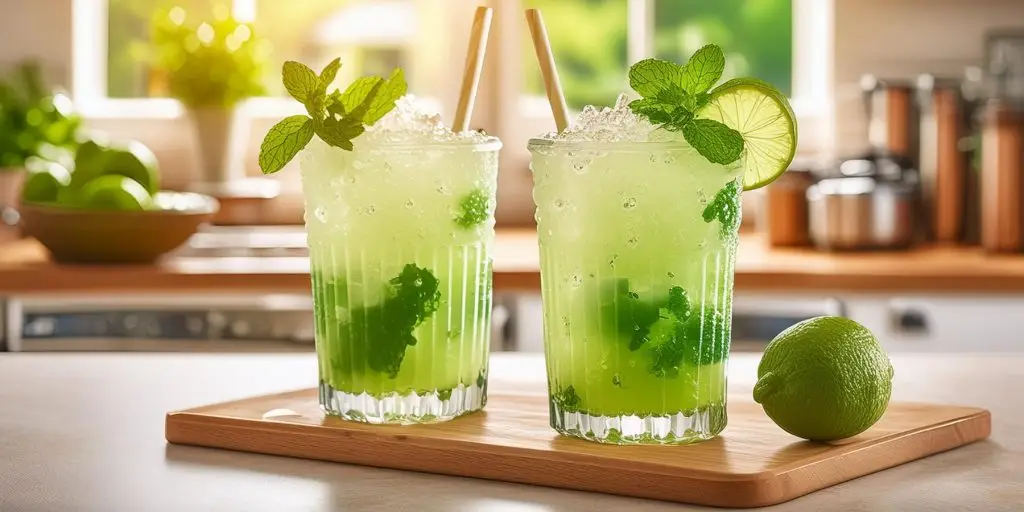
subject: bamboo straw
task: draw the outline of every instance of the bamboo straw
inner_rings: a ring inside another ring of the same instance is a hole
[[[569,125],[569,113],[561,86],[546,30],[541,13],[536,9],[527,9],[526,17],[542,74],[545,88],[555,121],[557,131],[562,132]]]
[[[465,66],[461,88],[453,124],[453,131],[458,133],[469,130],[469,124],[471,119],[483,65],[492,17],[493,9],[488,7],[481,6],[476,10],[468,47]]]

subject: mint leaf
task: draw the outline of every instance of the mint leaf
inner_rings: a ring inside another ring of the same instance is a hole
[[[400,68],[394,70],[388,79],[384,82],[363,119],[366,124],[373,124],[389,112],[394,109],[397,100],[407,93],[408,86],[404,76],[404,71]]]
[[[373,123],[367,120],[369,110],[371,109],[378,99],[379,93],[387,83],[382,81],[377,81],[366,94],[361,103],[353,108],[346,114],[346,118],[351,118],[368,125]],[[395,104],[392,101],[392,106]]]
[[[285,87],[289,94],[309,108],[310,99],[316,96],[320,81],[315,72],[307,66],[301,63],[293,61],[286,61],[283,66],[283,82]]]
[[[672,84],[658,92],[655,98],[664,103],[675,105],[680,105],[688,100],[689,96],[685,90],[680,86],[676,84]]]
[[[738,180],[733,180],[720,190],[702,212],[703,220],[708,223],[718,220],[720,224],[720,237],[725,240],[731,237],[739,228],[741,217],[741,187]]]
[[[693,119],[682,127],[682,132],[685,140],[710,162],[723,165],[732,163],[739,159],[744,147],[743,138],[739,132],[717,121],[706,119]]]
[[[725,64],[724,55],[720,47],[710,44],[703,47],[694,54],[684,68],[681,83],[684,90],[690,95],[694,95],[708,91],[721,78]]]
[[[379,83],[384,80],[378,76],[364,76],[353,81],[340,97],[341,104],[345,112],[350,112],[363,103],[370,92]]]
[[[321,96],[325,94],[330,84],[334,81],[341,66],[340,58],[336,58],[327,65],[324,68],[321,72],[318,79],[318,89]]]
[[[673,113],[677,107],[662,102],[655,98],[644,98],[632,101],[628,104],[629,108],[636,114],[647,118],[653,124],[662,124],[671,122],[673,118]]]
[[[327,117],[323,121],[316,129],[316,133],[323,141],[332,146],[338,147],[345,150],[352,151],[354,148],[352,140],[362,134],[365,130],[360,120],[355,118],[344,117],[339,120],[332,117]]]
[[[630,87],[645,98],[653,98],[663,91],[672,87],[682,85],[683,67],[673,63],[659,59],[649,58],[636,63],[629,69],[629,79]]]
[[[342,101],[342,93],[338,90],[336,90],[327,97],[326,111],[331,115],[340,117],[345,115],[346,111]]]
[[[313,135],[313,120],[306,116],[296,115],[285,118],[271,128],[261,145],[258,161],[263,174],[272,174],[283,168],[302,149],[308,144]]]
[[[483,189],[475,189],[461,198],[459,204],[459,214],[455,219],[456,224],[465,229],[469,229],[486,221],[489,216],[489,196]]]

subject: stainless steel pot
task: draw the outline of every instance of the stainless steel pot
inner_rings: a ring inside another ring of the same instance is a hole
[[[821,180],[807,189],[811,240],[820,248],[828,250],[856,250],[906,247],[914,241],[915,187],[902,181],[885,181],[870,177],[841,177]]]

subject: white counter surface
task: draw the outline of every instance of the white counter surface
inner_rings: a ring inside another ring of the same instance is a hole
[[[676,511],[701,508],[675,504],[529,486],[171,445],[163,440],[163,420],[167,411],[314,385],[316,365],[312,354],[0,354],[0,511],[310,511],[343,510],[366,511],[495,511],[526,512],[584,510]],[[1024,355],[894,355],[896,400],[936,402],[985,407],[994,414],[991,439],[829,488],[770,509],[774,511],[818,510],[897,511],[935,510],[1024,511]],[[543,365],[540,355],[498,354],[492,357],[492,390],[532,388],[543,392]],[[730,363],[730,394],[748,399],[756,376],[757,354],[735,354]]]

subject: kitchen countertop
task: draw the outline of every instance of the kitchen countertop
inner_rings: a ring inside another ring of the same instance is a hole
[[[163,422],[166,411],[314,385],[316,366],[313,354],[64,354],[0,354],[0,510],[151,511],[263,510],[274,511],[356,510],[491,511],[533,512],[563,510],[674,511],[692,509],[674,504],[531,486],[170,445],[163,440]],[[771,511],[824,510],[896,510],[1019,511],[1024,504],[1024,400],[1018,391],[1024,378],[1024,355],[895,355],[891,356],[895,367],[894,400],[963,404],[988,408],[993,418],[991,439],[828,488],[776,507]],[[495,354],[492,358],[492,390],[543,390],[543,362],[539,354]],[[759,355],[737,353],[730,359],[730,400],[749,400]]]
[[[735,286],[740,291],[839,290],[863,292],[903,292],[1024,293],[1024,255],[990,255],[975,247],[923,247],[911,251],[829,254],[806,248],[772,249],[758,235],[742,234],[737,258]],[[221,292],[242,292],[309,293],[309,263],[305,257],[184,257],[170,258],[156,265],[132,266],[99,266],[59,265],[48,261],[45,249],[34,240],[26,239],[0,245],[0,294],[115,292],[193,292],[199,290],[215,290]],[[516,290],[538,291],[540,286],[536,233],[529,229],[499,229],[494,251],[494,288],[499,291]]]

